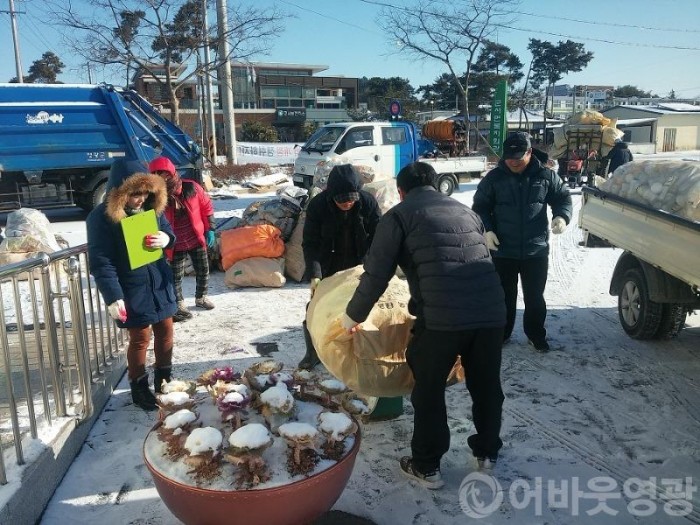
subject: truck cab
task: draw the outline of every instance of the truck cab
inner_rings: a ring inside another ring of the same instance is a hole
[[[300,149],[294,164],[293,180],[295,185],[309,189],[313,185],[318,169],[330,162],[338,164],[344,163],[369,166],[377,173],[396,175],[400,169],[419,158],[422,149],[430,148],[420,138],[414,125],[410,122],[397,121],[393,122],[353,122],[328,124],[318,129]]]

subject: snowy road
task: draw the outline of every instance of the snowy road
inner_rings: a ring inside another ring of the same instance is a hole
[[[441,466],[446,485],[441,491],[428,492],[405,480],[399,473],[397,458],[409,451],[412,417],[410,403],[405,402],[405,415],[395,420],[365,424],[361,450],[351,480],[334,508],[368,518],[379,524],[445,525],[466,522],[475,511],[487,516],[479,522],[493,525],[531,523],[581,524],[700,523],[700,499],[694,489],[700,480],[700,319],[689,316],[687,327],[676,340],[642,342],[628,338],[618,323],[616,299],[606,292],[619,249],[580,247],[581,233],[575,225],[581,195],[575,191],[575,217],[566,233],[553,238],[547,296],[549,310],[547,326],[554,350],[547,354],[535,354],[526,344],[519,314],[512,342],[504,347],[503,380],[505,395],[503,435],[505,447],[491,478],[477,480],[465,440],[472,431],[469,398],[462,384],[451,387],[446,391],[453,443]],[[141,457],[141,444],[155,417],[131,406],[127,383],[123,380],[92,430],[88,440],[48,506],[41,524],[177,524],[158,496]],[[221,272],[212,275],[212,297],[218,307],[210,312],[196,311],[193,321],[176,325],[175,376],[188,379],[216,365],[248,366],[264,347],[275,358],[293,366],[303,354],[301,323],[308,294],[306,285],[289,283],[281,289],[225,289]],[[462,184],[456,198],[469,204],[476,185]],[[217,202],[217,215],[229,214],[233,201]],[[60,226],[79,236],[80,223],[67,222]],[[194,278],[186,278],[185,293],[192,297]],[[486,483],[499,483],[491,503]],[[472,491],[475,483],[482,483],[480,497]],[[676,504],[667,501],[675,494]]]

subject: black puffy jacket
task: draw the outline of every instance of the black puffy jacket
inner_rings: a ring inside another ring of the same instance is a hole
[[[408,310],[431,330],[452,331],[505,326],[505,310],[504,293],[483,236],[484,228],[477,215],[466,206],[428,186],[413,188],[400,203],[389,210],[380,220],[374,241],[367,255],[359,285],[346,310],[349,317],[358,322],[364,321],[394,275],[398,264],[406,275],[411,296]]]
[[[500,161],[497,167],[489,172],[480,182],[474,196],[472,208],[480,217],[487,231],[494,231],[500,242],[498,250],[491,253],[494,258],[522,259],[547,256],[549,252],[549,220],[547,214],[547,204],[551,207],[553,217],[560,216],[570,223],[572,212],[572,203],[568,188],[557,174],[545,167],[533,156],[523,173],[517,174],[509,170],[504,161]]]
[[[354,267],[361,264],[373,239],[381,214],[378,204],[374,196],[361,189],[361,182],[358,175],[351,169],[339,169],[329,177],[327,188],[312,199],[307,206],[302,243],[306,268],[306,278],[323,278],[328,277],[339,271]],[[336,196],[357,191],[360,200],[347,212],[340,210],[332,199]]]

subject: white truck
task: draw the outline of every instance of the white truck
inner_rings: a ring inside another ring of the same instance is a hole
[[[451,157],[447,155],[434,155],[435,149],[434,143],[423,139],[413,123],[403,121],[389,122],[353,122],[328,124],[318,129],[300,149],[294,164],[293,180],[295,185],[309,189],[314,185],[314,177],[326,172],[323,168],[329,163],[337,164],[344,163],[368,166],[378,173],[396,175],[400,169],[410,163],[418,160],[431,164],[439,175],[438,188],[441,192],[450,195],[458,185],[462,177],[479,177],[487,168],[487,160],[485,156],[469,156]]]
[[[620,323],[627,334],[634,339],[665,339],[675,337],[683,327],[688,313],[700,308],[700,223],[656,209],[598,189],[583,187],[583,203],[579,217],[579,226],[587,232],[624,251],[617,262],[610,284],[610,294],[618,296],[618,310]]]

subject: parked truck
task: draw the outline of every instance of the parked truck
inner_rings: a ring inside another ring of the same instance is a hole
[[[202,182],[203,158],[200,148],[187,134],[165,118],[148,102],[134,91],[122,89],[109,85],[88,85],[0,84],[0,211],[22,207],[43,208],[77,205],[89,211],[103,200],[110,167],[115,158],[139,160],[146,164],[158,155],[167,156],[174,162],[181,176]]]
[[[594,188],[582,188],[583,202],[579,218],[579,225],[589,235],[594,235],[612,246],[624,250],[615,267],[610,285],[610,294],[618,297],[618,311],[620,323],[627,334],[634,339],[661,339],[675,337],[684,326],[687,314],[700,307],[700,223]]]
[[[461,176],[478,177],[487,169],[486,156],[468,156],[452,157],[442,154],[432,142],[423,138],[414,124],[406,121],[392,121],[390,122],[353,122],[328,124],[318,129],[301,148],[295,160],[293,177],[294,185],[309,189],[314,185],[314,177],[324,172],[323,168],[329,163],[347,163],[369,166],[376,172],[396,176],[399,170],[408,164],[418,160],[431,164],[440,176],[438,183],[439,190],[449,196],[459,184]]]

